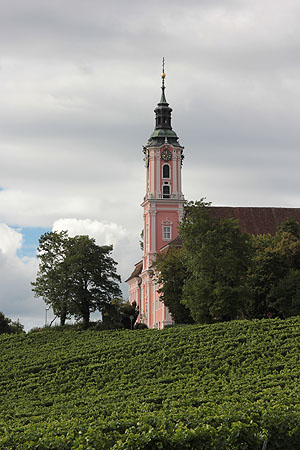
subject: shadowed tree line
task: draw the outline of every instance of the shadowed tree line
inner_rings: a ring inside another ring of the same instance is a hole
[[[1,311],[0,314],[0,334],[4,333],[11,334],[16,334],[24,332],[24,328],[19,321],[13,321],[5,316]]]
[[[179,235],[182,239],[182,247],[170,247],[167,253],[158,254],[154,266],[160,287],[161,299],[169,309],[176,323],[208,323],[246,318],[251,319],[277,316],[283,318],[300,314],[300,225],[296,220],[290,219],[282,223],[275,235],[268,234],[255,236],[241,231],[237,220],[209,217],[209,203],[202,201],[188,202],[185,207],[185,216],[179,227]]]

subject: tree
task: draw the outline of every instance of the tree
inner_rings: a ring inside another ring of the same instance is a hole
[[[16,334],[24,332],[24,326],[18,321],[14,322],[10,319],[5,316],[1,311],[0,313],[0,334],[4,333],[11,334]]]
[[[116,298],[109,304],[105,305],[102,315],[102,321],[105,328],[116,328],[123,327],[127,329],[131,329],[133,328],[139,314],[139,311],[137,307],[136,302],[131,303],[128,301],[124,302],[122,298]]]
[[[102,311],[106,304],[110,303],[114,297],[121,294],[118,284],[121,280],[116,271],[116,263],[111,256],[112,246],[98,246],[93,238],[82,236],[68,237],[67,232],[50,232],[41,237],[38,252],[40,263],[37,279],[33,286],[33,290],[36,296],[42,296],[46,302],[52,306],[55,313],[61,314],[61,321],[69,314],[83,320],[84,329],[88,327],[91,313],[97,310]]]
[[[287,273],[283,278],[278,281],[278,283],[271,288],[269,297],[268,302],[269,307],[277,312],[281,317],[285,318],[296,315],[300,315],[300,271],[293,269],[289,269]]]
[[[114,297],[122,295],[118,285],[121,280],[119,276],[116,272],[116,267],[117,263],[111,258],[112,246],[99,246],[95,244],[95,240],[86,236],[76,236],[73,238],[69,238],[70,242],[65,262],[72,286],[71,291],[71,298],[70,311],[75,317],[83,319],[84,328],[88,327],[91,312],[98,310],[101,312],[105,305],[110,302]]]
[[[36,282],[31,283],[33,287],[33,291],[36,297],[42,297],[46,304],[51,306],[55,315],[60,318],[60,324],[64,325],[67,318],[70,318],[71,290],[72,286],[66,262],[67,253],[70,245],[70,238],[65,230],[60,232],[48,232],[42,235],[39,240],[38,255],[40,262]]]
[[[102,312],[102,325],[104,329],[109,329],[122,328],[121,322],[120,309],[123,302],[122,298],[115,297],[110,303],[108,303],[103,307]]]
[[[188,202],[185,207],[185,216],[179,227],[179,234],[183,241],[183,249],[189,274],[184,284],[182,301],[190,310],[194,320],[201,323],[219,320],[229,320],[244,317],[245,313],[247,297],[247,291],[245,283],[246,276],[250,261],[252,249],[249,235],[242,232],[237,221],[233,219],[224,219],[212,218],[209,214],[209,204],[201,200],[197,202]]]
[[[300,262],[300,253],[299,224],[295,221],[291,219],[280,225],[277,233],[273,236],[269,235],[255,236],[253,238],[254,253],[253,258],[253,263],[249,271],[247,282],[251,292],[248,317],[266,317],[269,312],[282,317],[287,317],[291,315],[300,314],[299,294]]]
[[[194,321],[191,316],[190,311],[182,302],[182,297],[183,287],[188,275],[188,271],[185,261],[183,248],[171,247],[167,253],[163,253],[157,254],[153,267],[157,276],[157,281],[161,287],[160,286],[159,293],[161,294],[160,299],[168,308],[175,323],[193,323]]]
[[[293,235],[298,238],[300,238],[300,226],[299,222],[295,219],[293,218],[289,218],[281,223],[278,228],[278,233],[287,232]]]
[[[137,307],[136,302],[129,303],[131,302],[128,301],[121,304],[120,312],[121,320],[121,324],[127,329],[133,329],[139,314],[139,310]]]
[[[266,234],[264,235],[252,236],[252,244],[253,248],[252,263],[249,267],[246,283],[249,290],[249,301],[247,306],[246,317],[249,318],[260,318],[267,317],[267,314],[270,313],[267,303],[267,297],[271,287],[275,284],[278,276],[281,276],[281,271],[282,269],[280,261],[277,257],[275,258],[272,250],[274,238],[271,234]]]

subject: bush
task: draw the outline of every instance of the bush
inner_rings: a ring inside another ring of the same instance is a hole
[[[143,323],[136,323],[134,327],[135,330],[148,329],[147,325]]]
[[[6,317],[5,316],[1,311],[0,314],[0,334],[4,333],[11,334],[18,334],[24,332],[24,326],[18,321],[14,322],[10,319]]]

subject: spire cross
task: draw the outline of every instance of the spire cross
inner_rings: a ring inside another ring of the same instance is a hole
[[[162,73],[164,73],[165,67],[165,59],[163,56],[162,65]]]

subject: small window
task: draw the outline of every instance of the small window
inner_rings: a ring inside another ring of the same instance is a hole
[[[168,185],[164,185],[163,188],[163,198],[170,198],[170,186]]]
[[[164,164],[166,165],[163,165],[163,178],[170,178],[170,166],[168,164]]]
[[[171,227],[169,226],[163,226],[163,240],[170,240],[171,238]]]

